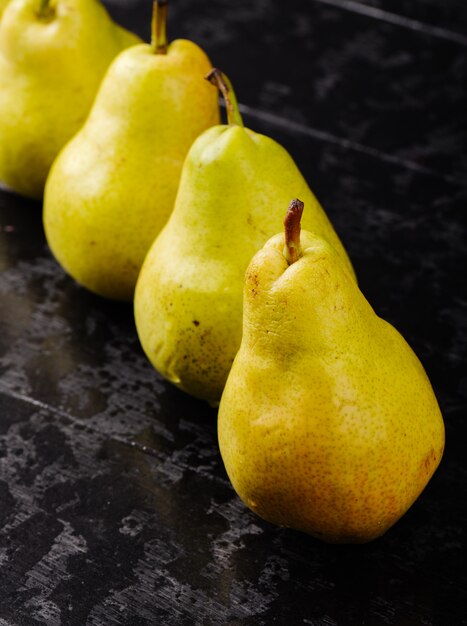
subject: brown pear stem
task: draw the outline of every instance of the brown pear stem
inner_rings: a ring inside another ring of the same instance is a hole
[[[166,54],[168,45],[167,34],[167,28],[168,0],[154,0],[153,5],[152,23],[151,32],[151,44],[155,54]]]
[[[285,234],[285,243],[284,254],[288,263],[291,264],[296,262],[302,255],[300,243],[300,236],[301,228],[300,223],[304,207],[304,203],[297,199],[291,200],[291,202],[284,220]]]
[[[241,127],[244,126],[242,118],[240,113],[236,96],[231,83],[227,76],[221,72],[218,68],[214,68],[204,77],[210,82],[219,89],[225,102],[227,113],[227,120],[229,125],[237,125]]]

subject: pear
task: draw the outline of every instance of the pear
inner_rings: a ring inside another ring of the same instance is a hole
[[[1,19],[3,12],[9,1],[10,0],[0,0],[0,19]]]
[[[106,75],[87,122],[60,154],[53,166],[46,187],[44,206],[44,225],[49,246],[60,263],[78,282],[101,296],[124,300],[132,300],[138,274],[149,247],[166,222],[173,207],[184,159],[192,143],[201,132],[219,122],[218,92],[203,77],[211,68],[208,56],[194,43],[187,40],[176,40],[167,46],[166,33],[167,2],[154,2],[153,44],[137,46],[123,52],[115,59]]]
[[[298,193],[304,197],[309,207],[306,224],[335,246],[348,270],[352,272],[350,262],[330,222],[289,154],[274,140],[244,127],[233,90],[227,78],[215,68],[210,76],[223,92],[228,112],[228,124],[215,126],[204,133],[193,144],[185,161],[174,210],[167,224],[153,244],[144,262],[135,290],[135,318],[140,341],[150,361],[164,377],[187,392],[215,404],[219,402],[226,379],[241,340],[243,279],[246,268],[253,255],[281,226],[284,206]]]
[[[115,24],[98,0],[13,0],[5,9],[0,25],[0,78],[2,85],[0,92],[0,180],[4,185],[21,194],[38,199],[42,197],[45,181],[52,163],[61,148],[77,131],[85,120],[103,76],[113,58],[123,49],[140,42],[139,38]]]
[[[300,232],[301,202],[293,202],[286,217],[286,233],[273,236],[252,259],[245,277],[243,337],[221,399],[218,417],[219,447],[229,478],[243,502],[258,515],[275,524],[303,531],[325,541],[340,543],[367,542],[383,534],[407,511],[426,485],[441,460],[444,447],[444,423],[432,388],[420,361],[396,329],[375,314],[340,257],[330,244],[311,232]]]

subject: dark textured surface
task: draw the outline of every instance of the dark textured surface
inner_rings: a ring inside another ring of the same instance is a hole
[[[457,34],[467,35],[467,19],[464,0],[451,0],[444,2],[436,0],[321,0],[325,2],[331,2],[342,6],[346,6],[351,10],[360,10],[378,16],[382,19],[393,19],[403,23],[407,19],[409,27],[420,29],[433,27],[438,35],[447,37],[455,38]]]
[[[424,31],[352,10],[339,8],[340,0],[333,0],[333,4],[321,1],[289,0],[286,11],[281,3],[269,1],[227,0],[200,0],[194,9],[191,2],[180,0],[171,9],[170,35],[174,37],[191,37],[208,51],[214,63],[227,73],[236,87],[239,100],[250,107],[289,119],[321,134],[326,141],[349,141],[378,153],[389,154],[413,167],[422,168],[466,183],[467,169],[465,122],[465,86],[467,82],[467,34],[464,44]],[[127,9],[128,13],[117,12],[123,19],[135,22],[145,4],[137,0],[137,9]],[[439,10],[448,15],[450,2],[438,1]],[[147,30],[136,25],[140,34],[147,39]]]
[[[0,626],[43,625],[235,625],[306,624],[314,626],[456,626],[467,624],[466,528],[467,524],[467,469],[465,459],[467,387],[466,355],[467,317],[465,209],[467,202],[465,132],[467,47],[431,32],[422,32],[356,11],[323,2],[289,2],[287,14],[270,0],[234,3],[218,0],[196,4],[180,1],[172,8],[171,34],[190,36],[205,46],[213,61],[232,75],[250,127],[274,136],[291,151],[335,224],[354,261],[362,289],[378,313],[397,326],[417,352],[431,378],[445,418],[448,443],[442,465],[421,497],[403,519],[382,538],[367,546],[337,547],[264,523],[241,505],[227,480],[217,448],[215,412],[164,383],[143,356],[134,329],[131,306],[106,302],[84,291],[63,273],[48,252],[41,227],[40,206],[0,192]],[[467,15],[458,2],[420,2],[378,3],[386,10],[429,23],[429,7],[436,9],[440,26],[460,32]],[[112,12],[143,33],[147,3],[113,3]]]

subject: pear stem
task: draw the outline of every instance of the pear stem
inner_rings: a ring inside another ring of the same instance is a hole
[[[301,227],[300,223],[304,207],[304,203],[297,199],[291,200],[291,202],[284,220],[285,238],[284,255],[289,265],[296,262],[302,255],[300,243],[300,237]]]
[[[168,45],[167,36],[167,31],[166,27],[167,23],[168,5],[168,0],[154,0],[153,8],[151,34],[151,44],[155,54],[166,54]]]
[[[204,77],[220,90],[225,102],[227,113],[227,121],[229,125],[237,125],[243,128],[244,124],[239,109],[237,100],[231,83],[227,76],[221,72],[218,68],[214,68]]]

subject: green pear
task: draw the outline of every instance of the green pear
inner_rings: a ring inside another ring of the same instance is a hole
[[[0,78],[2,85],[0,92],[0,181],[9,188],[21,194],[35,198],[42,198],[45,181],[52,163],[61,148],[74,135],[84,122],[103,76],[113,58],[123,49],[140,42],[136,36],[116,25],[98,0],[13,0],[5,9],[0,25]]]
[[[376,315],[341,258],[328,242],[304,230],[300,239],[300,215],[304,204],[294,201],[286,217],[286,233],[273,236],[253,258],[245,274],[243,336],[219,406],[218,431],[220,449],[229,478],[244,503],[264,519],[279,525],[297,529],[329,542],[367,542],[381,535],[407,511],[426,485],[441,460],[444,447],[444,423],[433,391],[422,365],[401,335],[388,323]]]
[[[49,246],[64,269],[80,283],[100,296],[125,300],[132,300],[138,274],[148,249],[166,222],[173,207],[184,159],[195,138],[205,129],[219,122],[218,92],[203,79],[212,67],[205,53],[193,41],[177,40],[168,46],[165,37],[166,2],[155,2],[152,44],[136,46],[121,53],[112,64],[102,84],[87,122],[60,154],[53,166],[46,187],[44,206],[44,225]]]
[[[335,246],[351,273],[350,262],[331,224],[289,154],[276,142],[243,126],[234,94],[226,78],[216,69],[211,75],[223,92],[228,110],[228,124],[215,126],[204,133],[195,141],[185,161],[174,210],[167,224],[150,248],[139,277],[135,293],[135,318],[140,341],[150,361],[163,376],[186,392],[215,404],[219,402],[229,370],[241,342],[243,277],[252,255],[281,227],[283,208],[296,193],[305,198],[309,207],[306,224]]]

